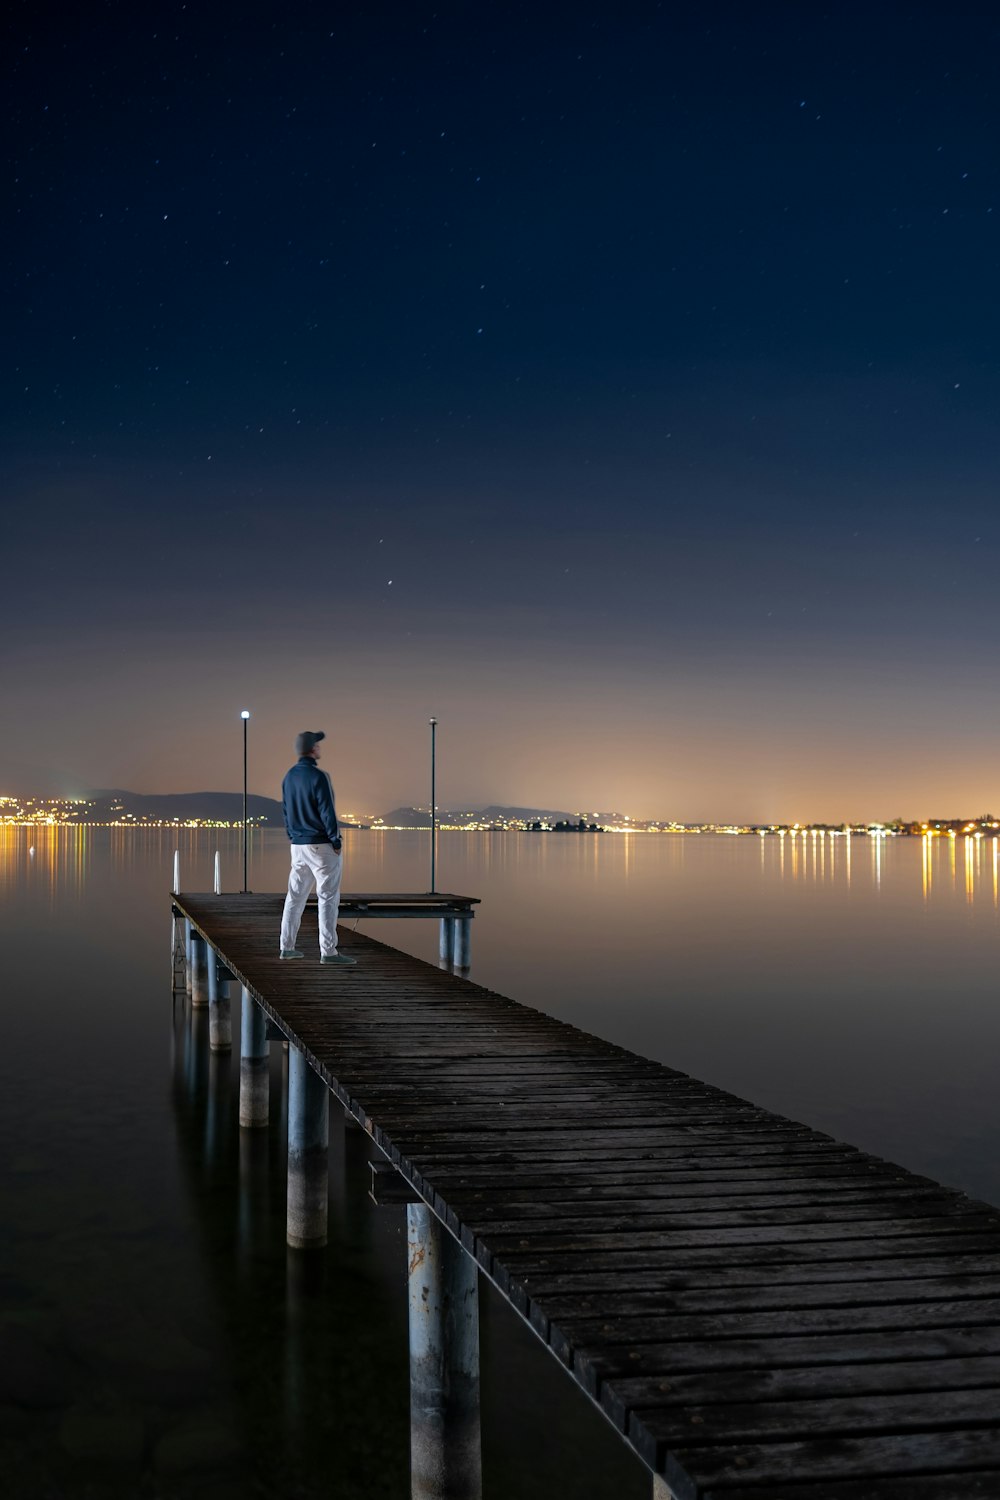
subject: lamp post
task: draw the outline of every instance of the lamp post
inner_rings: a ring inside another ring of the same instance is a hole
[[[250,711],[245,709],[240,712],[243,725],[243,893],[247,894],[248,884],[248,840],[247,827],[248,805],[247,776],[247,744],[248,722],[250,715]]]
[[[431,732],[431,883],[430,888],[431,894],[435,893],[436,832],[436,734],[437,720],[434,716],[429,721]]]

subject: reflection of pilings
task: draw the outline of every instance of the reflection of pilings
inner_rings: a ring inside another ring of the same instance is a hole
[[[196,1014],[192,1009],[186,1011],[185,1017],[184,1076],[186,1091],[189,1098],[193,1099],[202,1095],[207,1088],[208,1061],[208,1050],[205,1044],[204,1027],[205,1016]]]
[[[449,967],[453,961],[455,941],[455,933],[456,923],[454,917],[443,917],[440,921],[439,948],[439,956],[440,966]]]
[[[288,1160],[286,1237],[289,1247],[303,1249],[324,1246],[327,1240],[328,1185],[329,1095],[325,1081],[313,1070],[302,1051],[291,1047],[288,1058]]]
[[[207,1073],[208,1077],[205,1120],[205,1138],[206,1160],[211,1164],[217,1159],[222,1143],[222,1134],[229,1116],[228,1106],[229,1096],[229,1061],[218,1053],[209,1050]]]
[[[471,959],[471,917],[462,917],[454,919],[453,964],[455,968],[466,970],[470,967]]]
[[[174,1005],[173,1022],[173,1071],[176,1084],[182,1092],[187,1090],[191,1066],[192,1039],[190,1022],[191,1014],[188,1008],[182,1004]]]
[[[424,1203],[407,1206],[408,1242],[412,1500],[480,1500],[482,1492],[479,1387],[478,1273],[475,1263]]]
[[[240,1092],[239,1122],[242,1127],[266,1126],[268,1122],[269,1090],[269,1050],[267,1034],[267,1021],[264,1013],[244,986],[242,993]]]
[[[256,1256],[262,1254],[267,1241],[269,1202],[269,1161],[270,1143],[266,1133],[258,1131],[242,1131],[239,1137],[239,1191],[238,1242],[240,1263],[245,1272],[251,1266]]]
[[[193,1007],[200,1008],[208,1004],[207,982],[208,978],[208,945],[199,933],[192,931],[189,971],[191,979],[191,998]]]
[[[286,1307],[284,1381],[285,1416],[285,1445],[291,1459],[300,1454],[309,1437],[308,1428],[311,1406],[315,1398],[315,1368],[322,1316],[321,1304],[326,1292],[327,1256],[301,1255],[290,1248],[286,1253]]]
[[[231,1012],[228,980],[220,980],[218,972],[219,963],[216,951],[209,946],[207,956],[207,965],[210,1047],[213,1052],[222,1052],[231,1050],[232,1035],[231,1030]]]

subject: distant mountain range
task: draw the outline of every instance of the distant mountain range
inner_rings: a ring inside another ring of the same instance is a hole
[[[87,815],[96,822],[112,821],[124,812],[137,818],[158,821],[178,820],[182,822],[192,819],[223,822],[241,822],[243,815],[243,793],[219,792],[198,792],[182,794],[138,794],[127,790],[113,789],[87,792],[84,799],[91,805]],[[281,802],[274,799],[252,794],[247,799],[248,818],[283,827]]]
[[[222,823],[240,823],[243,815],[243,794],[230,792],[196,792],[181,794],[140,794],[120,789],[102,789],[86,793],[88,819],[95,822],[112,822],[128,813],[138,820],[183,822],[194,819]],[[438,821],[449,823],[473,822],[498,824],[538,820],[548,823],[566,821],[579,815],[556,810],[509,806],[491,805],[482,808],[438,809]],[[275,799],[252,794],[248,798],[249,819],[280,828],[283,824],[281,802]],[[388,827],[430,828],[430,812],[410,806],[399,806],[382,815],[382,823]]]
[[[438,809],[438,822],[452,824],[466,822],[490,823],[499,824],[524,821],[540,821],[549,823],[568,820],[572,816],[565,812],[522,807],[491,805],[482,808]],[[428,811],[409,806],[400,806],[382,815],[382,822],[389,827],[417,828],[430,827],[431,819]]]

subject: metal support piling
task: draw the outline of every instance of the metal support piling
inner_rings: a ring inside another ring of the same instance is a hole
[[[329,1094],[326,1084],[310,1065],[303,1052],[297,1048],[290,1048],[288,1075],[288,1159],[286,1237],[288,1246],[297,1250],[321,1247],[327,1243],[328,1189]]]
[[[187,981],[186,939],[184,918],[171,916],[171,959],[172,989],[174,996],[186,993]]]
[[[208,946],[201,934],[192,929],[191,940],[191,954],[189,968],[191,983],[191,1002],[193,1008],[200,1008],[208,1005]]]
[[[452,962],[454,967],[461,970],[467,970],[471,964],[471,917],[459,917],[454,919],[453,955]]]
[[[411,1467],[411,1500],[482,1500],[479,1376],[478,1273],[476,1264],[425,1204],[421,1203],[407,1206],[409,1297]]]
[[[269,1052],[267,1019],[263,1011],[244,986],[242,992],[241,1047],[239,1120],[241,1127],[253,1128],[267,1126],[269,1114]]]
[[[229,981],[219,979],[218,972],[219,964],[217,954],[211,946],[207,945],[207,987],[208,995],[210,1051],[223,1052],[231,1050],[232,1041]]]
[[[185,986],[186,992],[189,996],[192,992],[193,972],[193,928],[190,919],[184,919],[185,974]]]
[[[439,943],[439,962],[441,967],[449,968],[453,962],[454,956],[456,919],[450,916],[441,918],[440,922]]]

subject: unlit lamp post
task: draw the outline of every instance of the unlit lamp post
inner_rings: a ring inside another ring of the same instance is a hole
[[[436,717],[431,717],[429,721],[431,732],[431,874],[430,893],[435,893],[436,865],[436,733],[437,721]]]
[[[245,709],[240,712],[243,723],[243,894],[247,893],[248,885],[248,855],[247,832],[248,801],[247,782],[247,744],[248,722],[250,715],[250,711]]]

